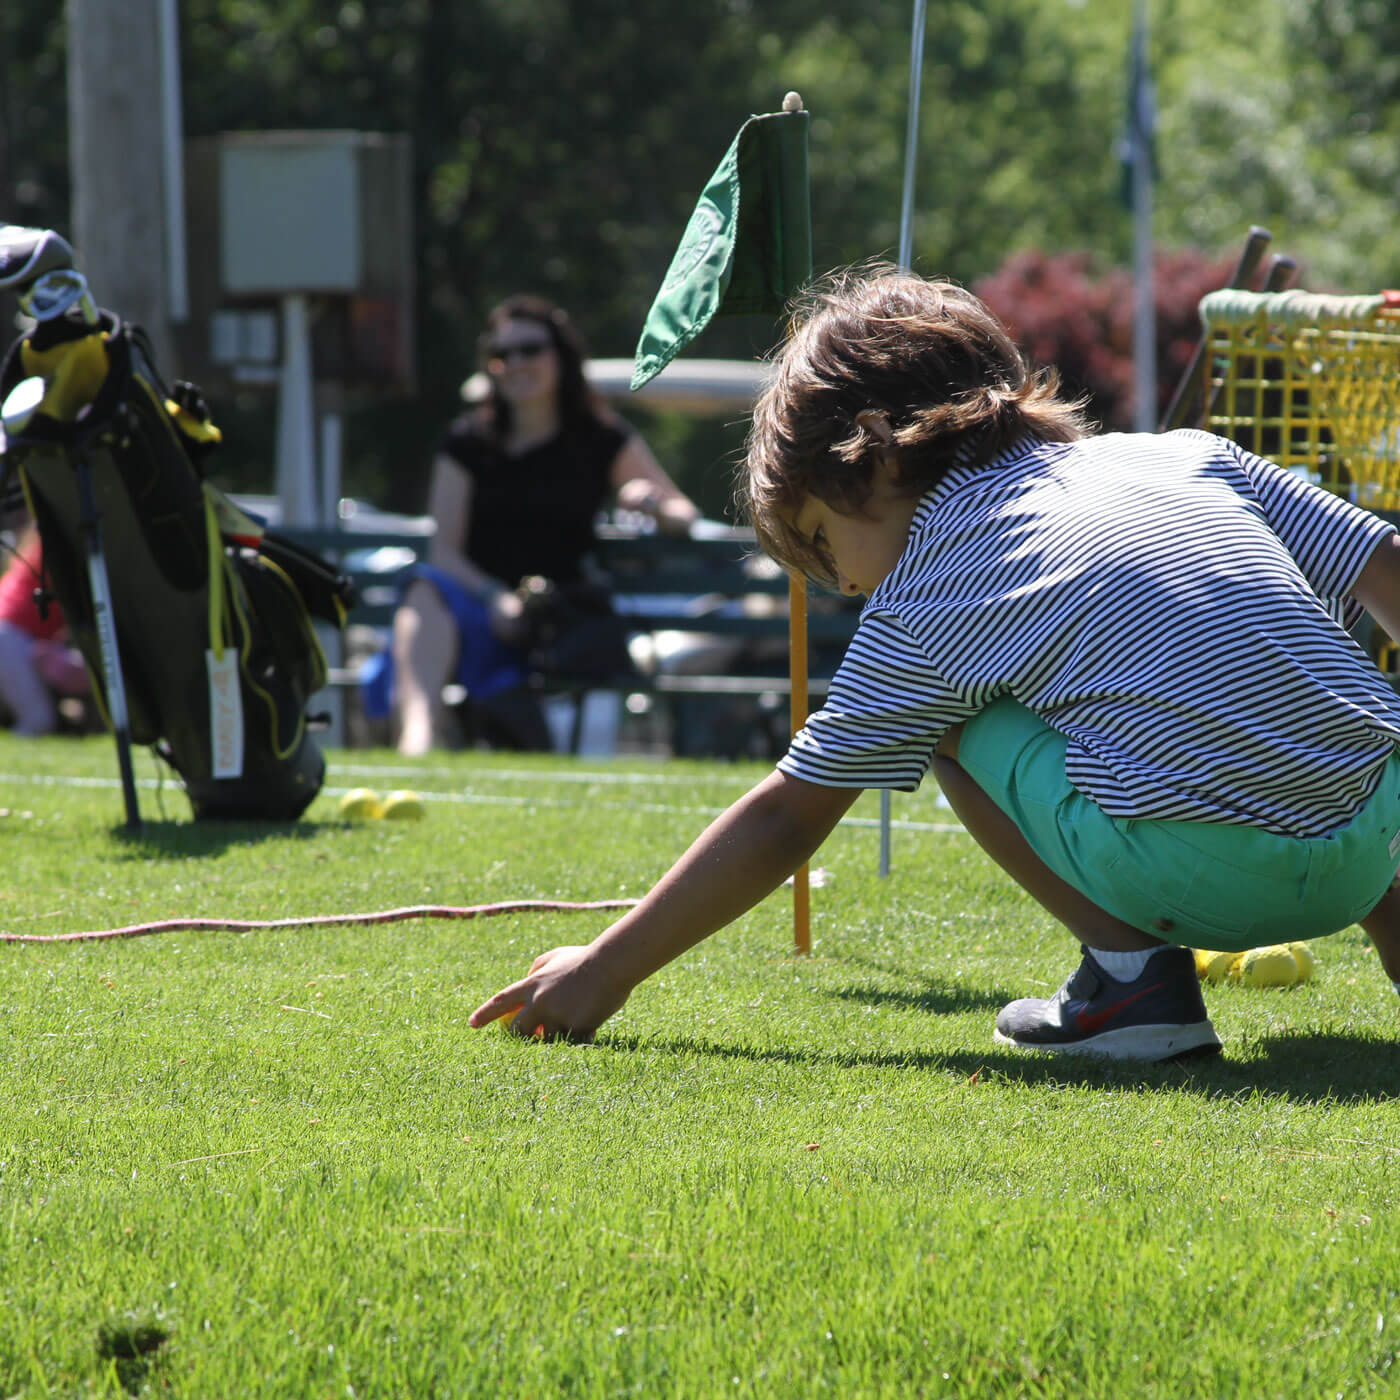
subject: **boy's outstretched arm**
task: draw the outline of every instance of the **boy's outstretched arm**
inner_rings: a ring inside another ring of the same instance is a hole
[[[1393,640],[1400,641],[1400,536],[1388,535],[1382,538],[1360,573],[1353,590],[1354,595],[1372,617]]]
[[[859,789],[822,787],[775,771],[713,822],[642,901],[588,945],[555,949],[538,957],[527,975],[484,1002],[469,1019],[477,1028],[518,1007],[511,1029],[520,1034],[587,1038],[622,1005],[638,983],[683,952],[747,911],[773,890],[813,854],[860,793]]]

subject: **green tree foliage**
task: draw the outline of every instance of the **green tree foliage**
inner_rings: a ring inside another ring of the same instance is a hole
[[[379,493],[404,506],[417,501],[431,440],[454,407],[456,388],[472,365],[477,332],[490,305],[511,292],[529,289],[566,304],[598,353],[628,354],[693,200],[743,114],[779,105],[783,91],[756,70],[754,20],[730,0],[700,0],[678,7],[639,7],[620,0],[489,0],[468,7],[445,0],[343,4],[326,23],[324,5],[197,0],[188,7],[186,68],[188,122],[193,134],[245,127],[350,126],[411,131],[415,142],[421,396],[411,409],[374,405],[374,423],[391,425],[400,467],[386,474]],[[366,444],[375,430],[365,413],[354,436]]]
[[[967,281],[985,273],[1016,249],[1076,247],[1109,254],[1122,241],[1103,227],[1117,176],[1110,137],[1122,93],[1116,67],[1121,57],[1076,24],[1078,11],[1063,0],[999,0],[991,4],[936,0],[929,8],[916,179],[915,261],[921,270]],[[834,264],[897,251],[908,91],[910,4],[878,3],[832,5],[792,46],[791,64],[814,112],[812,143],[814,234],[818,259]]]
[[[353,406],[346,480],[353,490],[406,509],[419,506],[432,439],[454,407],[485,310],[506,293],[531,288],[568,306],[598,354],[628,355],[698,191],[747,113],[775,109],[788,89],[800,90],[812,112],[814,247],[818,270],[896,251],[901,204],[912,0],[706,0],[644,5],[618,0],[182,0],[180,9],[186,133],[307,127],[407,131],[414,137],[420,391],[411,403],[369,397]],[[1159,244],[1228,258],[1248,224],[1262,221],[1303,264],[1305,285],[1364,290],[1393,282],[1400,245],[1392,210],[1400,168],[1400,17],[1389,0],[1281,0],[1272,7],[1221,7],[1202,0],[1152,0],[1153,48],[1160,114]],[[1115,143],[1122,122],[1130,7],[1085,0],[929,0],[917,169],[915,266],[973,284],[1019,254],[1083,254],[1099,270],[1123,266],[1132,231],[1118,200]],[[68,204],[62,7],[0,5],[0,216],[64,226]],[[234,426],[224,468],[238,486],[267,485],[272,409],[263,397]],[[696,349],[704,354],[755,354],[774,338],[772,324],[720,321]],[[668,447],[687,457],[687,432],[658,424]],[[691,436],[699,457],[717,449],[710,430]],[[1169,347],[1161,369],[1166,393],[1175,375]],[[1103,416],[1117,422],[1122,398],[1109,396]],[[685,476],[703,464],[675,460]]]
[[[1388,0],[1284,0],[1267,7],[1241,6],[1229,11],[1200,0],[1163,0],[1164,21],[1157,26],[1162,128],[1163,185],[1159,192],[1159,230],[1167,240],[1217,248],[1229,221],[1265,223],[1275,234],[1275,247],[1294,255],[1302,266],[1302,284],[1318,290],[1372,291],[1394,283],[1400,259],[1400,236],[1394,216],[1400,160],[1400,14]]]
[[[0,5],[0,216],[12,222],[64,225],[68,217],[67,139],[65,59],[61,13],[55,6]]]

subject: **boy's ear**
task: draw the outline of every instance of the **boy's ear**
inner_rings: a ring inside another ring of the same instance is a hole
[[[860,428],[869,433],[885,446],[893,441],[893,429],[888,415],[882,411],[874,409],[865,409],[856,414],[854,421]]]

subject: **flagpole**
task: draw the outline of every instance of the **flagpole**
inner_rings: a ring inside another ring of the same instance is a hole
[[[780,315],[790,311],[790,297],[810,282],[813,274],[808,163],[808,119],[799,93],[786,94],[781,112],[751,116],[742,127],[702,192],[640,333],[630,383],[634,392],[651,380],[720,313]],[[794,576],[790,584],[790,717],[794,732],[805,723],[809,697],[808,679],[806,582]],[[794,944],[800,953],[810,949],[808,868],[805,863],[794,876]]]
[[[911,37],[909,92],[898,261],[901,267],[910,269],[912,265],[912,239],[915,184],[923,58],[926,24],[926,0],[915,0]]]
[[[901,267],[912,271],[913,216],[923,59],[926,30],[926,0],[915,0],[911,34],[909,91],[898,260]],[[879,874],[882,879],[889,876],[891,865],[891,828],[892,806],[890,789],[882,788],[880,794],[880,830]]]
[[[1131,179],[1134,243],[1134,316],[1135,426],[1138,432],[1155,432],[1157,421],[1156,333],[1153,264],[1153,159],[1152,145],[1153,102],[1148,54],[1148,0],[1135,0],[1135,8],[1129,122],[1131,146]]]
[[[807,586],[805,577],[789,572],[789,642],[790,728],[794,737],[805,724],[809,710],[809,670]],[[810,865],[805,861],[793,875],[793,928],[794,950],[799,955],[811,954],[810,908]],[[801,95],[794,91],[784,95],[782,110],[788,113],[803,111]],[[805,276],[810,280],[812,269],[809,263]]]

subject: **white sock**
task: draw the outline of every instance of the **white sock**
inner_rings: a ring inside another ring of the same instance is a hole
[[[1131,982],[1142,974],[1148,961],[1160,948],[1152,948],[1123,952],[1119,952],[1091,949],[1094,959],[1111,978],[1120,982]]]

